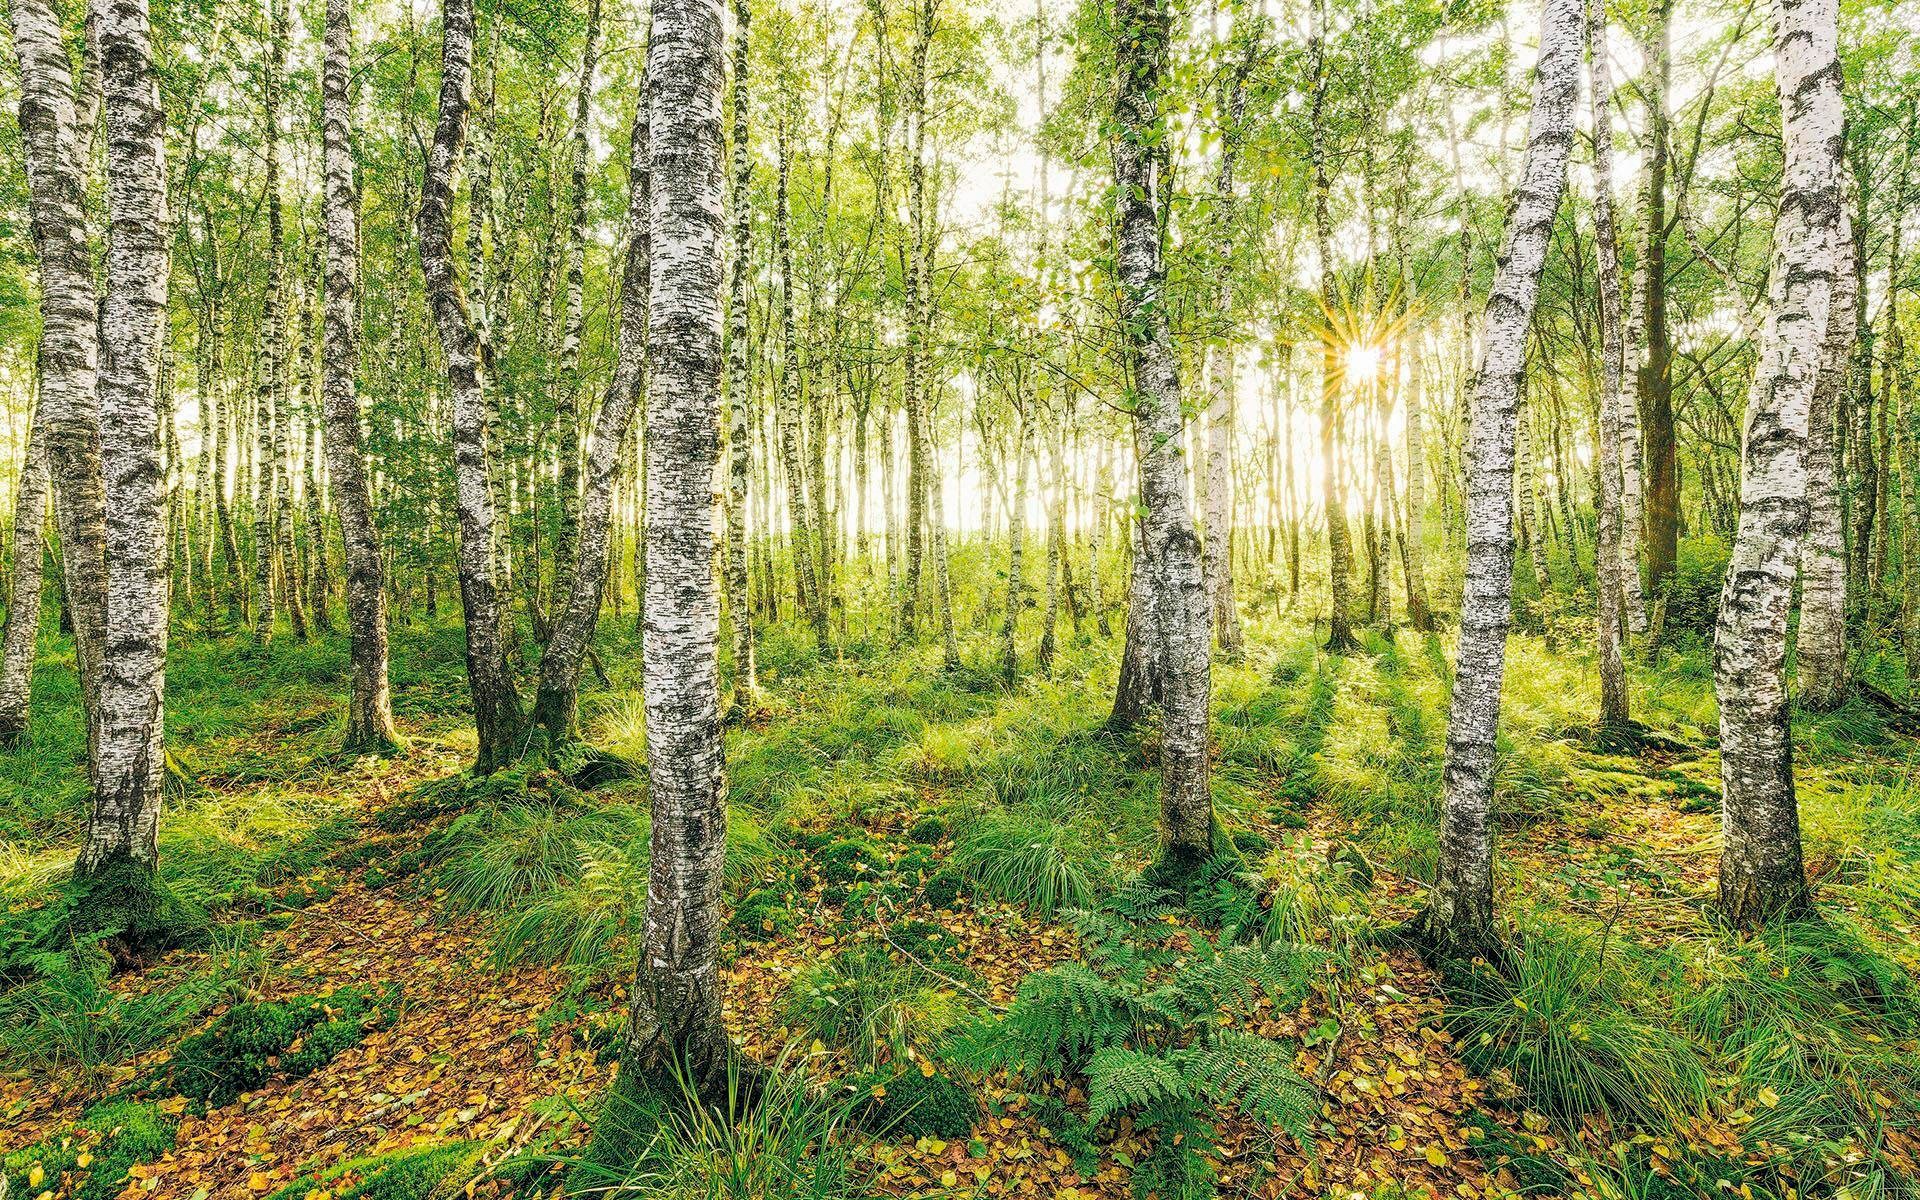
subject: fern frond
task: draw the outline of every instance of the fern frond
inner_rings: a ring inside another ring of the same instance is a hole
[[[1110,1045],[1095,1053],[1086,1065],[1089,1101],[1088,1123],[1096,1125],[1116,1113],[1187,1097],[1188,1085],[1182,1069],[1163,1055]]]
[[[1078,1067],[1095,1051],[1127,1041],[1140,1017],[1135,997],[1128,989],[1102,978],[1083,963],[1071,962],[1028,975],[1020,984],[1013,1007],[1001,1018],[974,1024],[958,1038],[953,1055],[960,1064],[979,1071],[1007,1070],[1028,1078],[1056,1075]]]
[[[1307,1145],[1307,1127],[1321,1105],[1316,1089],[1292,1068],[1293,1050],[1284,1043],[1240,1031],[1224,1029],[1207,1040],[1175,1051],[1171,1057],[1191,1092],[1237,1108],[1245,1114],[1285,1130],[1298,1144]]]

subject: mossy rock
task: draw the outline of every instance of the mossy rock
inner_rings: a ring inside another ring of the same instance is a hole
[[[953,1140],[970,1134],[981,1112],[978,1098],[963,1084],[937,1071],[929,1074],[918,1068],[911,1068],[894,1076],[873,1076],[859,1083],[873,1095],[863,1113],[863,1123],[885,1137],[907,1140],[930,1137]]]
[[[343,1051],[359,1042],[368,1028],[391,1020],[402,993],[395,983],[377,997],[371,988],[346,986],[326,995],[307,995],[280,1001],[237,1004],[206,1030],[182,1041],[171,1062],[171,1084],[178,1092],[217,1107],[227,1104],[278,1074],[294,1080],[318,1070]]]
[[[928,879],[921,891],[921,898],[929,906],[936,909],[954,909],[967,889],[967,880],[957,872],[949,869],[942,869]]]
[[[90,1108],[73,1126],[39,1144],[0,1158],[0,1195],[29,1197],[48,1192],[78,1200],[112,1200],[126,1187],[130,1168],[159,1158],[174,1146],[177,1124],[154,1104],[111,1100]]]
[[[829,845],[819,853],[816,859],[816,869],[823,880],[830,884],[849,885],[876,877],[886,869],[886,863],[879,849],[869,842],[858,839],[842,839]]]
[[[908,839],[917,844],[925,846],[938,844],[950,835],[950,827],[945,820],[937,816],[928,815],[921,818],[914,823],[907,832]]]

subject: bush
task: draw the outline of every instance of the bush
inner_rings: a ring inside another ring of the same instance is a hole
[[[1530,1106],[1571,1126],[1588,1113],[1602,1113],[1619,1120],[1642,1118],[1652,1109],[1675,1119],[1703,1108],[1707,1093],[1704,1069],[1688,1040],[1638,1012],[1630,995],[1634,980],[1626,949],[1617,947],[1604,962],[1602,944],[1555,926],[1540,924],[1528,929],[1505,975],[1484,965],[1461,975],[1453,986],[1448,1024],[1465,1060],[1480,1075],[1505,1068],[1524,1091]]]
[[[9,1063],[47,1074],[74,1073],[91,1089],[101,1072],[163,1042],[212,1003],[221,983],[211,976],[192,976],[174,986],[125,997],[110,987],[111,963],[105,951],[96,945],[80,944],[63,953],[34,955],[28,961],[38,977],[0,996],[0,1047]]]
[[[296,1080],[319,1069],[362,1038],[367,1028],[392,1019],[402,991],[395,983],[377,998],[370,988],[344,987],[326,995],[298,996],[285,1001],[237,1004],[205,1031],[181,1042],[171,1062],[171,1084],[177,1092],[221,1107],[277,1074]]]
[[[964,833],[953,854],[953,869],[967,879],[978,893],[1006,902],[1021,904],[1046,919],[1062,908],[1089,906],[1108,882],[1104,868],[1068,823],[1011,812],[985,815]]]
[[[40,1144],[0,1158],[0,1195],[28,1197],[45,1193],[64,1194],[75,1200],[113,1200],[129,1182],[128,1171],[135,1165],[155,1160],[174,1146],[176,1126],[156,1105],[122,1101],[99,1104],[88,1110],[74,1126]]]
[[[966,1015],[963,1003],[954,996],[933,986],[924,972],[912,963],[896,961],[885,945],[869,942],[846,947],[823,961],[809,965],[796,974],[779,1005],[781,1019],[826,1044],[846,1048],[862,1060],[873,1061],[885,1052],[898,1059],[911,1047],[931,1048]]]
[[[928,1067],[907,1070],[896,1075],[875,1075],[857,1083],[871,1098],[863,1115],[863,1123],[884,1136],[899,1139],[937,1138],[953,1140],[970,1134],[979,1115],[979,1101],[964,1085]]]

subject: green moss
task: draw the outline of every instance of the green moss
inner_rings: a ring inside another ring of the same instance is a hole
[[[829,884],[849,885],[876,876],[885,869],[885,862],[879,850],[867,841],[854,839],[844,839],[833,843],[821,851],[816,861],[819,874]]]
[[[100,1104],[88,1110],[76,1124],[40,1144],[0,1158],[0,1178],[6,1182],[0,1194],[30,1196],[46,1191],[61,1192],[63,1187],[74,1200],[110,1200],[123,1190],[131,1167],[157,1159],[175,1144],[176,1123],[153,1104],[119,1101]],[[85,1167],[79,1165],[82,1153],[88,1155]]]
[[[311,1173],[304,1173],[271,1195],[267,1200],[301,1200],[312,1191],[330,1191],[339,1200],[427,1200],[443,1192],[446,1181],[472,1166],[480,1148],[480,1142],[461,1141],[423,1149],[413,1149],[359,1158]],[[341,1188],[336,1185],[349,1180],[354,1181]]]
[[[924,902],[934,909],[952,909],[957,905],[966,887],[966,880],[956,872],[943,869],[930,878],[923,887],[921,895]]]
[[[220,1107],[278,1074],[297,1079],[314,1072],[361,1039],[368,1027],[389,1021],[401,995],[397,983],[377,998],[370,988],[345,987],[327,995],[300,996],[284,1001],[237,1004],[207,1030],[182,1042],[172,1061],[172,1084],[180,1093]]]
[[[781,888],[763,887],[753,889],[736,905],[729,919],[729,929],[735,937],[744,940],[761,940],[789,932],[794,926],[791,893]]]
[[[909,829],[907,835],[910,841],[922,845],[934,845],[946,839],[949,834],[949,827],[946,821],[939,817],[930,815],[921,818]]]
[[[863,1086],[880,1091],[867,1107],[866,1120],[869,1126],[891,1138],[910,1139],[928,1137],[955,1139],[969,1135],[979,1114],[979,1101],[964,1085],[941,1073],[927,1074],[912,1068],[894,1077],[876,1076],[864,1082]]]

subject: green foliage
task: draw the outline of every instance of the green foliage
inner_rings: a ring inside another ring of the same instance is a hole
[[[1571,1125],[1590,1112],[1630,1121],[1654,1110],[1674,1118],[1703,1109],[1707,1094],[1705,1072],[1689,1041],[1641,1011],[1643,1002],[1626,948],[1612,947],[1544,922],[1529,926],[1506,975],[1486,966],[1462,975],[1450,988],[1449,1026],[1466,1061],[1481,1073],[1505,1068],[1519,1084],[1532,1107]]]
[[[854,1180],[846,1133],[867,1094],[819,1087],[784,1056],[774,1067],[750,1079],[732,1061],[724,1084],[703,1091],[683,1071],[666,1080],[643,1081],[636,1076],[621,1075],[594,1123],[593,1140],[585,1154],[567,1161],[569,1195],[617,1194],[655,1196],[680,1200],[862,1200],[867,1194]]]
[[[341,1200],[427,1200],[453,1192],[449,1184],[473,1175],[483,1144],[469,1141],[459,1141],[421,1149],[411,1149],[353,1159],[314,1173],[304,1174],[269,1195],[266,1200],[301,1200],[317,1190]]]
[[[1291,945],[1236,945],[1194,928],[1173,929],[1150,915],[1143,920],[1114,908],[1071,914],[1086,961],[1065,963],[1025,976],[1006,1014],[977,1021],[962,1031],[951,1052],[954,1061],[977,1071],[1007,1071],[1019,1079],[1039,1081],[1061,1076],[1084,1078],[1089,1105],[1083,1128],[1072,1113],[1052,1113],[1049,1125],[1066,1130],[1069,1142],[1090,1145],[1091,1132],[1122,1113],[1156,1134],[1153,1151],[1134,1173],[1136,1196],[1212,1196],[1214,1175],[1206,1151],[1213,1135],[1209,1115],[1220,1108],[1236,1109],[1305,1143],[1308,1123],[1319,1107],[1318,1091],[1292,1069],[1292,1046],[1221,1024],[1222,1013],[1242,1012],[1263,998],[1283,1008],[1305,995],[1317,958]],[[1139,903],[1139,886],[1119,894]]]
[[[986,814],[967,828],[958,841],[952,857],[953,869],[966,879],[978,894],[1026,906],[1040,916],[1049,917],[1060,909],[1090,905],[1105,885],[1105,872],[1071,825],[1022,810]]]
[[[886,1054],[903,1059],[911,1047],[926,1050],[938,1044],[966,1013],[965,1003],[912,962],[894,954],[886,944],[869,941],[848,946],[798,972],[781,998],[781,1020],[830,1045],[847,1048],[862,1060],[872,1061]]]
[[[113,1200],[129,1182],[129,1168],[157,1159],[175,1145],[176,1122],[153,1104],[114,1100],[89,1108],[73,1126],[37,1145],[0,1157],[0,1195],[30,1197],[46,1192],[68,1195],[73,1200]]]
[[[221,987],[218,978],[204,975],[191,975],[173,985],[125,995],[111,985],[112,965],[107,953],[95,945],[77,944],[66,952],[35,955],[27,961],[36,974],[27,982],[0,995],[0,1049],[9,1065],[54,1076],[74,1074],[90,1091],[102,1072],[164,1042],[207,1007]]]
[[[316,1071],[342,1051],[359,1042],[367,1029],[390,1020],[398,1008],[402,989],[394,983],[377,996],[371,988],[346,986],[326,995],[297,996],[287,1000],[244,1003],[234,1006],[208,1029],[181,1042],[170,1064],[170,1084],[179,1093],[220,1107],[278,1074],[294,1080]]]
[[[885,1137],[908,1140],[929,1137],[952,1140],[968,1135],[979,1118],[979,1099],[962,1083],[938,1071],[924,1071],[911,1065],[896,1074],[880,1073],[855,1082],[855,1090],[865,1090],[871,1098],[861,1113],[862,1123]]]

